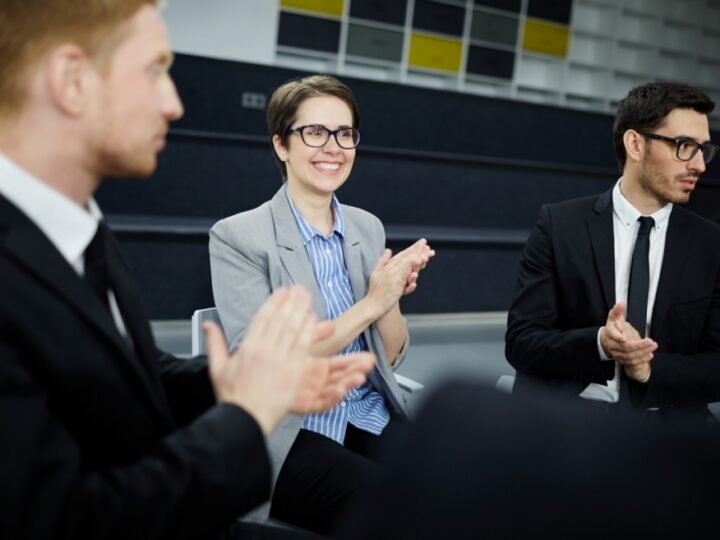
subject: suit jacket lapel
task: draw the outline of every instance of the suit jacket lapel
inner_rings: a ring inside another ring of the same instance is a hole
[[[322,296],[318,287],[312,267],[293,215],[287,200],[283,185],[270,202],[270,207],[275,230],[278,254],[293,283],[301,285],[309,291],[313,298],[313,306],[315,314],[321,319],[325,319],[325,311],[322,301]]]
[[[614,238],[612,216],[611,190],[600,196],[591,214],[587,217],[586,221],[592,247],[596,269],[606,303],[606,311],[610,310],[615,303],[615,273],[614,250]]]
[[[112,234],[107,234],[107,262],[110,278],[116,301],[126,329],[130,336],[135,355],[146,374],[141,380],[148,390],[148,395],[165,417],[172,422],[173,415],[164,399],[164,391],[157,362],[161,352],[157,349],[152,333],[141,296],[131,277],[125,261],[120,252],[119,245]]]
[[[677,284],[682,282],[682,266],[692,259],[687,254],[688,242],[684,240],[686,221],[681,209],[674,206],[668,221],[664,254],[671,253],[671,258],[664,255],[652,314],[650,336],[653,328],[660,328],[663,322],[662,318],[669,310],[675,288]]]
[[[131,372],[134,379],[147,389],[146,395],[156,404],[160,404],[158,388],[150,383],[146,371],[141,365],[127,342],[122,338],[109,312],[92,290],[74,270],[37,226],[15,207],[0,196],[0,214],[4,219],[0,224],[0,228],[6,227],[7,231],[2,241],[10,257],[16,260],[26,271],[76,310],[82,318],[102,336],[115,346],[119,353],[102,361],[117,362],[123,370]],[[115,290],[118,299],[124,294],[125,290]],[[161,406],[164,416],[169,417],[167,407]],[[108,263],[114,266],[115,260]],[[154,383],[158,375],[153,378]]]
[[[116,240],[113,235],[108,233],[106,251],[108,269],[112,286],[126,329],[130,335],[137,356],[150,368],[149,372],[153,378],[157,378],[157,370],[154,364],[159,354],[155,344],[145,311],[141,296],[130,276],[130,273]]]
[[[348,270],[350,282],[354,297],[356,302],[364,297],[367,293],[368,282],[369,274],[365,276],[365,267],[363,259],[362,244],[362,238],[354,223],[350,220],[347,212],[345,212],[345,236],[343,246],[346,267]]]
[[[105,337],[113,343],[126,355],[131,353],[119,334],[109,313],[96,296],[37,226],[14,206],[3,199],[0,208],[6,217],[7,232],[4,239],[4,245],[10,256],[25,268],[27,272],[35,277],[79,312],[87,322],[93,326]]]

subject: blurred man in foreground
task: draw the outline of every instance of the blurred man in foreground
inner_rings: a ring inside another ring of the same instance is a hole
[[[56,0],[3,0],[0,9],[0,334],[0,538],[194,538],[233,537],[236,517],[269,497],[270,467],[263,439],[287,412],[306,413],[330,408],[352,386],[363,383],[374,359],[367,353],[338,358],[312,358],[309,345],[331,334],[331,325],[316,325],[309,312],[310,296],[300,289],[280,290],[270,298],[254,319],[243,342],[229,355],[218,327],[206,327],[209,357],[182,361],[157,351],[139,295],[92,195],[104,176],[147,176],[153,172],[170,122],[182,116],[182,107],[168,73],[172,57],[155,0],[94,0],[79,3]],[[273,531],[258,531],[259,537],[270,538]]]

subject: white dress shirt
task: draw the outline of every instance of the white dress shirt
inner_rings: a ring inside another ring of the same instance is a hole
[[[90,198],[88,202],[88,208],[84,208],[18,166],[0,152],[0,193],[23,212],[45,235],[78,274],[84,277],[84,265],[85,251],[95,234],[102,214],[94,199]],[[113,291],[109,290],[110,307],[116,325],[123,336],[128,337]]]
[[[631,262],[639,225],[638,218],[642,215],[623,195],[620,189],[622,178],[614,186],[612,193],[615,272],[615,302],[627,303],[627,297]],[[649,264],[649,275],[650,281],[648,295],[645,335],[649,337],[653,311],[664,253],[667,229],[673,203],[669,203],[650,215],[656,222],[650,233]],[[614,377],[606,385],[592,383],[579,395],[583,398],[615,403],[619,401],[620,364],[616,363]],[[600,332],[598,332],[598,350],[602,360],[611,361],[605,354],[599,341]]]

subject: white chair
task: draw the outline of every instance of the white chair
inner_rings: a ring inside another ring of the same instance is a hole
[[[513,387],[515,382],[515,376],[511,375],[501,375],[495,385],[495,389],[501,393],[512,394]]]
[[[196,310],[193,314],[191,321],[191,333],[192,355],[196,356],[201,354],[205,354],[206,350],[204,335],[202,331],[202,324],[207,321],[213,322],[219,325],[222,330],[222,325],[217,308],[213,307]],[[405,392],[411,394],[423,389],[425,386],[395,372],[394,376],[399,387]]]

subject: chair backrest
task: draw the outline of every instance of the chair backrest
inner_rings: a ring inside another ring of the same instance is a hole
[[[503,393],[512,394],[513,387],[515,382],[515,376],[511,375],[502,375],[498,380],[495,386],[496,390]]]
[[[193,314],[191,321],[191,350],[192,356],[202,355],[206,353],[206,346],[202,326],[204,322],[209,321],[216,323],[222,330],[222,324],[216,307],[197,309]]]

